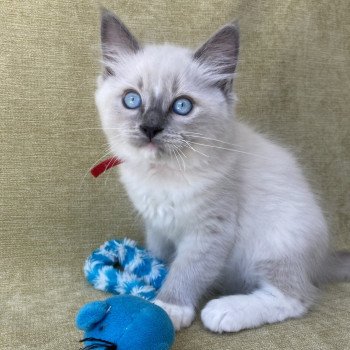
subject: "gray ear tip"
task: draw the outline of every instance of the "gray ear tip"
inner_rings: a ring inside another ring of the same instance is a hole
[[[231,30],[234,35],[239,36],[240,32],[240,29],[239,20],[235,20],[231,22],[226,25],[225,27],[227,27]]]
[[[119,21],[117,17],[114,12],[113,12],[109,10],[103,6],[100,6],[100,14],[101,22],[115,21],[115,20]]]
[[[117,56],[117,52],[120,51],[134,53],[140,49],[140,46],[137,41],[122,21],[111,11],[102,6],[100,7],[101,15],[100,30],[101,36],[102,50],[105,58],[110,59],[111,52],[108,52],[108,49],[112,48],[116,50],[112,54]]]
[[[240,24],[238,23],[240,23],[239,19],[233,19],[230,23],[231,25],[237,28],[241,27],[240,26]]]
[[[100,12],[101,16],[114,16],[114,13],[102,5],[98,8],[100,8]]]
[[[236,45],[239,45],[240,39],[240,29],[238,20],[236,20],[228,24],[223,28],[226,28],[228,31],[228,35],[232,38]]]
[[[239,34],[240,30],[240,24],[238,19],[235,19],[235,20],[231,22],[231,25],[235,28],[236,32],[238,32]]]
[[[100,8],[100,14],[101,18],[105,18],[111,15],[111,12],[105,7],[101,5]]]
[[[214,35],[214,37],[229,37],[234,38],[237,40],[239,40],[240,32],[239,24],[237,20],[228,23],[219,29]]]

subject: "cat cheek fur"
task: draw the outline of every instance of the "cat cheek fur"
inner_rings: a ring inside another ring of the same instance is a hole
[[[104,13],[102,20],[102,46],[105,68],[96,93],[96,101],[104,130],[114,153],[126,161],[119,167],[121,180],[131,200],[145,221],[147,246],[154,254],[170,263],[169,274],[156,300],[168,313],[177,329],[188,326],[193,320],[195,308],[200,300],[213,286],[220,287],[227,296],[210,301],[202,311],[201,317],[205,327],[215,332],[233,332],[304,315],[317,296],[319,283],[325,280],[325,267],[330,260],[327,227],[321,210],[304,177],[298,164],[290,152],[260,135],[234,118],[231,87],[237,60],[239,35],[237,27],[230,23],[216,33],[194,53],[185,48],[168,45],[149,45],[142,48],[126,28],[114,15]],[[180,94],[193,96],[198,105],[194,107],[195,114],[182,121],[177,115],[167,125],[178,136],[183,135],[183,143],[172,145],[181,149],[164,157],[151,156],[147,150],[132,146],[125,135],[139,127],[137,121],[132,119],[130,112],[116,107],[116,97],[131,86],[140,89],[147,109],[149,101],[156,99],[162,101],[163,112],[171,107],[171,101]],[[342,258],[341,277],[349,267],[349,261]]]

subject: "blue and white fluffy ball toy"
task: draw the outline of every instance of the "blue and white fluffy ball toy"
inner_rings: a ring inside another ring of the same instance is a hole
[[[76,318],[76,326],[84,332],[84,337],[81,341],[85,346],[82,350],[88,350],[92,349],[101,350],[170,350],[175,338],[175,330],[169,317],[163,309],[151,302],[155,297],[167,274],[167,268],[161,261],[153,257],[144,249],[137,246],[136,242],[129,239],[107,241],[98,249],[93,252],[87,259],[84,266],[84,272],[88,281],[97,289],[118,295],[102,301],[97,301],[86,304],[79,311]]]
[[[126,238],[122,240],[113,240],[105,242],[101,247],[93,252],[88,258],[85,263],[84,272],[87,279],[96,289],[115,294],[127,294],[141,297],[148,300],[153,300],[158,290],[161,286],[167,274],[167,268],[162,262],[149,254],[145,249],[138,247],[135,241]]]

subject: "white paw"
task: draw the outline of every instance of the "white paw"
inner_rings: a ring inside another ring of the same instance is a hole
[[[229,308],[224,307],[224,303],[220,299],[216,299],[209,302],[204,308],[201,313],[201,318],[203,323],[206,328],[214,332],[220,333],[225,332],[233,332],[238,331],[243,328],[239,326],[239,322],[233,313],[232,306]]]
[[[233,298],[236,299],[234,304],[231,297],[224,297],[210,301],[204,308],[201,313],[201,318],[203,323],[206,328],[214,332],[220,333],[227,332],[237,332],[243,329],[255,327],[262,323],[261,322],[257,309],[257,313],[250,309],[249,305],[246,305],[245,298],[241,298],[237,296]]]
[[[201,313],[201,318],[204,325],[209,330],[220,333],[225,332],[237,332],[244,329],[257,327],[267,323],[275,323],[290,318],[294,318],[302,316],[306,310],[297,300],[284,296],[281,292],[277,292],[268,294],[266,291],[262,290],[248,295],[240,295],[224,297],[210,301],[204,308]]]
[[[155,300],[154,303],[155,304],[159,306],[165,310],[172,321],[173,325],[176,330],[190,326],[193,321],[195,317],[195,312],[194,308],[187,306],[182,306],[166,303],[160,300]]]

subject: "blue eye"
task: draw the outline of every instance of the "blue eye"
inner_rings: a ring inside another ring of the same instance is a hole
[[[127,93],[126,93],[123,99],[123,103],[126,108],[131,109],[135,109],[141,106],[142,102],[141,96],[136,92],[135,91],[131,91]]]
[[[175,100],[172,108],[175,113],[181,115],[186,115],[190,113],[193,107],[193,105],[191,101],[188,98],[182,97]]]

